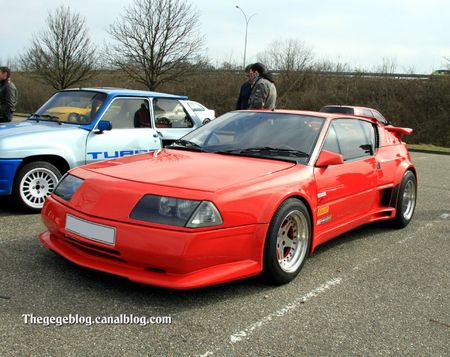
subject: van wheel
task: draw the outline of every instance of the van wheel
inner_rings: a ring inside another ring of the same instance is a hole
[[[47,162],[38,161],[36,162],[28,163],[20,169],[15,178],[13,189],[13,197],[16,204],[21,209],[32,212],[37,212],[42,208],[46,197],[53,191],[62,175],[60,171],[53,165]]]

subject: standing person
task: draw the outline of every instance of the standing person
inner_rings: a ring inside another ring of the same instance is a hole
[[[264,65],[260,63],[255,63],[251,65],[250,70],[252,89],[249,100],[249,109],[275,109],[276,103],[277,93],[273,78],[271,74],[267,72]]]
[[[13,114],[16,109],[17,97],[17,89],[13,82],[11,81],[10,76],[10,69],[7,67],[0,67],[0,122],[10,122],[13,118]]]
[[[245,81],[241,86],[238,99],[236,106],[237,111],[238,110],[243,110],[248,109],[249,105],[248,103],[252,88],[250,83],[251,77],[250,72],[251,64],[245,67],[245,76],[246,80]]]

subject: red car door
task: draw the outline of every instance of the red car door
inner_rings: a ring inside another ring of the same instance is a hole
[[[344,162],[340,164],[314,168],[317,190],[318,203],[316,224],[318,233],[333,230],[340,226],[344,229],[364,217],[373,208],[376,197],[377,175],[377,166],[374,154],[375,150],[375,128],[370,122],[362,120],[345,118],[333,120],[329,128],[324,144],[323,149],[343,155]]]

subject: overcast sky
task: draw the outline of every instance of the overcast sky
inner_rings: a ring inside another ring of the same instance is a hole
[[[189,0],[200,13],[200,29],[205,38],[205,53],[213,64],[218,65],[225,61],[241,64],[243,59],[245,32],[245,20],[243,14],[234,6],[239,5],[249,18],[253,13],[248,28],[247,62],[255,61],[257,53],[264,51],[275,39],[298,39],[313,50],[314,59],[348,64],[352,68],[375,70],[385,62],[395,63],[397,72],[429,73],[435,69],[444,68],[449,64],[444,57],[450,58],[450,0],[239,0]],[[84,16],[93,42],[99,46],[110,41],[106,30],[118,17],[122,10],[133,0],[0,0],[1,15],[0,28],[0,62],[4,63],[22,53],[30,46],[33,35],[45,28],[47,15],[61,4],[70,4],[71,9]]]

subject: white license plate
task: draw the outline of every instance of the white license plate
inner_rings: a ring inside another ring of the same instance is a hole
[[[74,233],[90,240],[101,242],[110,245],[115,246],[115,241],[116,229],[112,227],[95,223],[80,219],[69,214],[66,214],[66,220],[65,229],[70,232]]]

